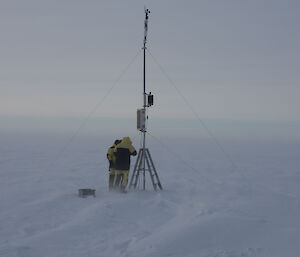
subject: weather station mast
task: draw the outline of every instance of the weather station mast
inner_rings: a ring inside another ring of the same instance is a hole
[[[137,110],[137,129],[142,132],[142,137],[143,141],[142,148],[139,149],[138,155],[131,178],[129,188],[133,187],[135,189],[138,184],[140,176],[141,174],[142,180],[143,190],[147,189],[146,188],[146,171],[149,173],[154,190],[158,189],[163,190],[153,161],[149,150],[146,146],[146,132],[147,134],[146,119],[149,119],[146,115],[146,110],[153,105],[153,96],[151,93],[147,94],[146,91],[146,49],[148,26],[148,22],[150,11],[145,8],[144,34],[143,47],[143,104],[143,108]]]

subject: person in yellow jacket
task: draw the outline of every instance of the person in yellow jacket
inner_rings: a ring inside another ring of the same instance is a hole
[[[124,137],[120,143],[115,147],[114,152],[116,158],[115,167],[115,171],[114,184],[116,188],[120,188],[121,191],[124,192],[128,182],[128,178],[130,166],[130,160],[131,156],[135,156],[137,153],[129,137]]]
[[[115,176],[115,170],[116,158],[114,153],[115,147],[122,141],[120,140],[115,140],[114,144],[108,149],[107,154],[107,158],[109,162],[109,190],[111,190],[113,189],[113,185]]]

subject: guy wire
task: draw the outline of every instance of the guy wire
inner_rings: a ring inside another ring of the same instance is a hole
[[[176,160],[178,160],[182,163],[183,163],[192,170],[199,176],[203,179],[207,181],[209,183],[214,184],[218,184],[218,183],[202,175],[201,174],[198,169],[197,169],[190,164],[190,163],[186,161],[177,153],[172,150],[158,138],[147,131],[147,134],[157,141],[160,145],[166,149],[170,154],[174,156]]]
[[[179,95],[183,100],[197,119],[198,120],[209,135],[211,138],[219,148],[224,155],[229,161],[232,165],[234,169],[237,169],[237,165],[236,164],[230,155],[226,152],[224,148],[213,133],[212,132],[206,125],[204,121],[203,121],[195,110],[178,88],[173,81],[168,75],[162,66],[152,54],[147,47],[147,53],[148,51],[151,57],[158,66],[169,82],[175,89]]]
[[[107,97],[109,96],[112,91],[134,62],[140,53],[141,53],[142,49],[139,49],[138,51],[128,64],[122,71],[115,81],[109,89],[104,96],[90,111],[85,117],[79,126],[74,132],[72,135],[66,142],[61,149],[57,154],[51,163],[50,167],[54,166],[53,165],[62,155],[71,144],[88,122],[91,117],[98,109],[104,102]]]

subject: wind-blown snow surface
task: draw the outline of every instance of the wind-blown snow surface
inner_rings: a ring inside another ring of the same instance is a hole
[[[96,136],[76,138],[58,159],[57,155],[69,137],[54,135],[13,134],[3,133],[1,137],[0,158],[0,257],[85,257],[116,256],[129,257],[133,256],[212,257],[240,257],[261,256],[296,257],[300,256],[300,150],[300,142],[237,142],[221,141],[234,160],[238,168],[233,167],[211,140],[191,140],[171,138],[163,138],[163,145],[149,136],[149,147],[164,188],[163,192],[154,192],[148,184],[148,191],[131,191],[126,194],[110,193],[107,189],[107,163],[105,155],[107,149],[115,138]],[[96,198],[91,197],[83,199],[77,196],[78,188],[96,188]],[[138,149],[139,138],[133,140]]]

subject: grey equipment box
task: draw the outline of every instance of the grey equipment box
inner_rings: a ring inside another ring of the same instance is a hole
[[[90,188],[86,189],[79,189],[78,192],[78,196],[84,198],[88,196],[92,196],[95,197],[95,191],[97,190],[93,189],[89,189]]]

